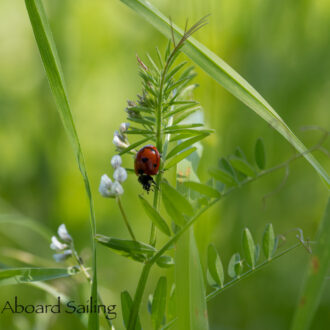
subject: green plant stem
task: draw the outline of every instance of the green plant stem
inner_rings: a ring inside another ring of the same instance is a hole
[[[147,280],[149,275],[152,264],[148,262],[144,265],[144,266],[140,277],[136,292],[135,293],[133,305],[130,314],[130,316],[127,329],[130,330],[135,330],[136,323],[138,316],[138,314],[142,299]]]
[[[286,254],[297,247],[302,245],[301,241],[297,243],[285,250],[268,260],[268,259],[263,262],[255,267],[254,269],[251,269],[246,272],[240,276],[232,280],[227,283],[222,287],[217,289],[212,292],[206,297],[207,301],[207,302],[214,298],[216,296],[224,291],[242,280],[247,278],[248,277],[253,273],[254,273],[259,270],[273,261]]]
[[[117,203],[124,220],[126,226],[132,238],[132,239],[136,241],[136,238],[130,225],[124,209],[122,205],[121,200],[119,196],[117,196],[116,199]]]
[[[73,242],[71,244],[71,249],[73,253],[73,257],[74,257],[78,265],[85,277],[89,284],[90,284],[92,283],[92,279],[82,260],[79,256],[76,250],[75,250]],[[103,308],[103,313],[105,317],[106,321],[109,326],[110,329],[112,329],[112,322],[107,317],[107,315],[104,309]],[[98,295],[98,299],[101,305],[104,305],[101,297],[99,292],[96,294]]]

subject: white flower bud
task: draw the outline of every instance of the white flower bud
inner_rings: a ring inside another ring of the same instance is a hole
[[[60,262],[65,260],[71,256],[72,256],[72,250],[66,250],[62,253],[56,254],[53,255],[53,259],[54,258],[56,262]]]
[[[105,174],[103,175],[102,175],[99,187],[99,191],[102,196],[105,197],[111,197],[112,182],[110,178]]]
[[[129,145],[121,140],[118,135],[115,135],[113,139],[113,142],[115,146],[119,149],[124,149],[128,147]]]
[[[121,123],[120,128],[120,132],[123,133],[127,132],[128,129],[130,125],[130,123]]]
[[[66,228],[65,224],[61,224],[58,229],[58,234],[61,239],[65,242],[70,243],[72,242],[72,238],[69,234]]]
[[[113,177],[116,181],[123,182],[127,179],[127,174],[126,170],[122,167],[118,167],[114,172],[114,173]]]
[[[122,160],[120,156],[118,155],[116,155],[112,157],[111,162],[112,167],[115,169],[121,166],[122,162]]]
[[[115,181],[112,185],[112,191],[113,197],[120,195],[122,195],[124,192],[124,190],[121,184],[117,181]]]
[[[52,241],[50,247],[51,249],[59,251],[66,249],[68,247],[67,245],[62,243],[58,240],[56,236],[52,236],[51,241]]]

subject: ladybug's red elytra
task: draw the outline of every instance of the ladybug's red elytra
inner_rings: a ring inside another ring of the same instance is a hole
[[[160,155],[156,147],[152,145],[146,145],[140,149],[136,155],[134,167],[135,167],[135,173],[139,176],[138,180],[146,191],[149,192],[152,184],[156,184],[151,176],[158,174],[160,163]]]

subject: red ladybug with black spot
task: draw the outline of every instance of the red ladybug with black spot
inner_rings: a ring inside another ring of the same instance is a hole
[[[143,189],[144,189],[148,192],[150,191],[151,187],[155,182],[152,177],[158,173],[160,165],[160,154],[156,147],[152,145],[146,145],[140,149],[136,155],[135,162],[135,172],[138,176],[138,180],[142,185]]]

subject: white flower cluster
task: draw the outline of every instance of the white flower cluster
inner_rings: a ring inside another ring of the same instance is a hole
[[[114,169],[115,170],[113,176],[114,180],[112,183],[112,180],[106,174],[102,175],[99,187],[99,191],[100,193],[103,197],[114,198],[119,195],[121,195],[125,192],[121,184],[123,182],[127,179],[127,174],[126,170],[122,167],[121,168],[122,161],[121,157],[118,155],[114,155],[111,160],[111,164]]]
[[[57,232],[59,237],[64,243],[61,242],[56,236],[52,236],[51,241],[50,248],[61,253],[55,253],[53,256],[56,262],[60,262],[65,260],[71,256],[72,256],[72,250],[70,247],[73,241],[66,228],[65,224],[61,224],[59,227]]]
[[[126,134],[125,134],[128,130],[130,124],[128,123],[122,123],[120,126],[119,131],[115,130],[114,135],[113,142],[116,147],[117,150],[120,151],[127,148],[130,145],[127,138]]]

